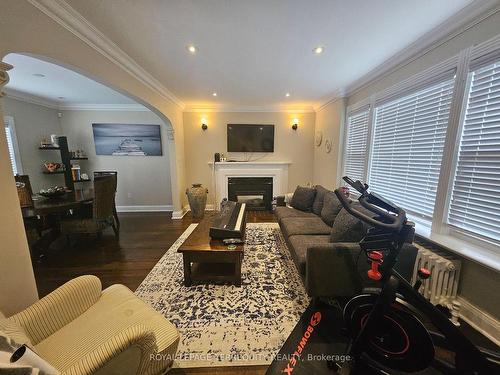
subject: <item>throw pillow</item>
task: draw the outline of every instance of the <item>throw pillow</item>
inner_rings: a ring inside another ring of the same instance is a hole
[[[329,226],[333,226],[335,219],[341,210],[342,208],[342,204],[338,199],[334,192],[327,192],[324,197],[323,206],[321,212],[321,217],[324,222]]]
[[[319,216],[321,215],[321,211],[323,207],[325,194],[330,191],[321,186],[322,185],[318,185],[314,188],[316,189],[316,194],[312,207],[312,212],[317,215]]]
[[[310,212],[313,204],[316,193],[316,189],[312,188],[297,186],[292,198],[290,204],[293,208],[303,211]]]
[[[330,238],[330,242],[358,242],[365,236],[368,226],[358,219],[342,208],[336,217],[333,224]],[[357,202],[352,204],[356,206],[354,207],[370,216],[374,214],[365,209]]]

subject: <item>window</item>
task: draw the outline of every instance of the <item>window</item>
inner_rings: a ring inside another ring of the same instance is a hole
[[[451,78],[429,86],[411,94],[380,105],[375,108],[375,124],[373,138],[372,154],[369,175],[369,182],[372,189],[405,208],[410,213],[426,220],[432,219],[446,133],[455,79]]]
[[[366,181],[365,171],[367,160],[367,145],[369,116],[369,108],[365,108],[352,113],[348,116],[347,127],[347,134],[345,151],[344,174],[355,180]]]
[[[470,82],[466,109],[461,137],[448,217],[448,223],[453,226],[475,234],[496,240],[500,240],[500,60],[495,63],[477,69],[470,74]]]
[[[4,125],[6,137],[13,174],[22,174],[22,170],[21,163],[19,155],[19,151],[14,127],[14,121],[12,117],[8,116],[4,118]]]

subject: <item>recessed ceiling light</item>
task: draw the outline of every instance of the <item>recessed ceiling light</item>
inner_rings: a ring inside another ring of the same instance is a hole
[[[313,49],[313,52],[318,55],[324,52],[324,46],[317,46],[317,47]]]
[[[290,97],[290,93],[287,92],[285,95],[286,97]]]
[[[40,73],[36,73],[34,74],[33,75],[33,76],[41,78],[45,77],[45,75]]]
[[[212,96],[217,97],[217,93],[215,91],[214,93],[213,91]]]
[[[193,45],[189,45],[188,44],[187,49],[190,53],[195,54],[198,50],[199,49],[195,46]]]

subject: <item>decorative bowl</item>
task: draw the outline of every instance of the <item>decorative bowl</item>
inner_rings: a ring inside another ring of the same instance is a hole
[[[49,188],[40,190],[39,193],[41,196],[52,199],[61,197],[66,194],[66,188],[61,186],[56,186]]]
[[[51,162],[46,162],[45,161],[44,166],[48,172],[52,173],[56,171],[62,167],[61,163]]]

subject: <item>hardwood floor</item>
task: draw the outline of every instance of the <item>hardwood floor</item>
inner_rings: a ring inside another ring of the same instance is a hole
[[[171,220],[171,213],[131,213],[129,214],[120,214],[121,229],[119,241],[116,240],[111,230],[107,231],[99,240],[94,237],[82,237],[72,246],[68,246],[62,241],[54,245],[55,249],[48,252],[41,260],[33,263],[34,270],[40,297],[44,296],[69,280],[80,275],[91,274],[98,276],[101,280],[104,288],[113,284],[120,283],[125,285],[134,291],[166,251],[192,222],[190,213],[180,220]],[[168,374],[177,375],[203,375],[207,374],[216,375],[265,375],[266,366],[241,367],[178,369],[173,370]],[[274,214],[267,212],[248,212],[247,217],[247,222],[270,222],[275,221]]]

